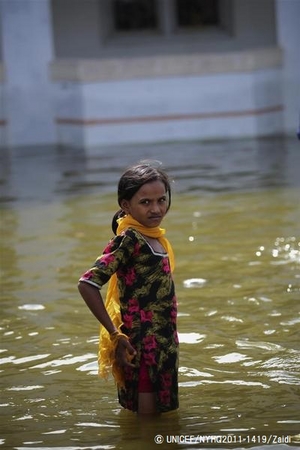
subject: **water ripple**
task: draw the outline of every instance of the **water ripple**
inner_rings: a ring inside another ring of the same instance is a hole
[[[92,358],[93,359],[95,358],[95,354],[86,354],[84,355],[76,356],[70,355],[66,355],[59,359],[52,360],[45,363],[33,366],[32,369],[51,367],[55,367],[75,364],[79,362],[83,362],[88,360]]]
[[[244,349],[259,349],[264,350],[268,352],[276,352],[283,351],[286,349],[285,348],[278,344],[271,343],[267,342],[259,342],[247,340],[237,340],[236,343],[237,347]]]
[[[214,356],[213,359],[217,361],[219,364],[223,364],[234,363],[247,360],[248,359],[250,359],[250,357],[246,356],[246,355],[235,352],[220,356]]]

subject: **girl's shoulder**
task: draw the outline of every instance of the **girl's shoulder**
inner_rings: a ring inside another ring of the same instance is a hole
[[[132,228],[127,228],[129,229],[124,230],[121,234],[114,236],[110,241],[108,245],[111,248],[109,249],[116,248],[121,246],[125,246],[134,245],[138,242],[141,241],[142,237],[136,230]]]
[[[129,237],[130,238],[134,240],[139,240],[143,237],[141,235],[136,229],[129,227],[124,231],[124,235]]]
[[[145,242],[143,237],[136,229],[132,228],[127,228],[120,236],[121,241],[125,244],[130,244],[134,245],[139,244],[141,247]]]

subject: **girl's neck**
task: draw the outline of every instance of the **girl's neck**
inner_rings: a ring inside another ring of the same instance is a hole
[[[143,237],[154,251],[158,253],[166,253],[166,251],[164,247],[161,244],[158,239],[150,237],[141,233],[141,234]]]

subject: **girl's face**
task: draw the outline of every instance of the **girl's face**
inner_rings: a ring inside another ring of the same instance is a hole
[[[122,200],[121,205],[126,214],[129,214],[136,220],[144,226],[151,228],[159,226],[167,211],[169,199],[163,182],[158,180],[152,182],[146,183],[138,190],[130,200]]]

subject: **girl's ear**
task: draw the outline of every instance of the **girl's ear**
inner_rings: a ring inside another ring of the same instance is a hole
[[[129,214],[129,201],[125,199],[123,199],[120,204],[121,207],[123,211],[127,214]]]

